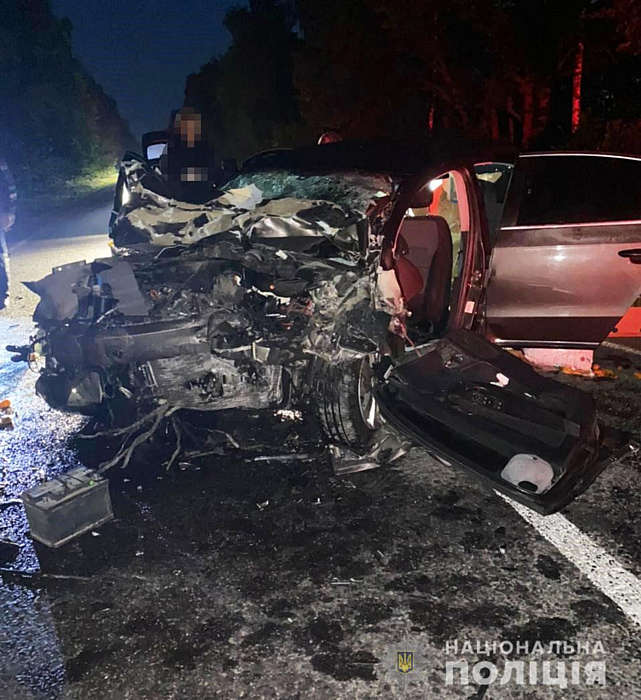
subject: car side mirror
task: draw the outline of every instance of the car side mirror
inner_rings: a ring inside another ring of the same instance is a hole
[[[142,153],[145,159],[150,162],[153,163],[158,161],[162,155],[168,142],[169,138],[167,131],[154,131],[144,133],[141,140],[142,149]]]

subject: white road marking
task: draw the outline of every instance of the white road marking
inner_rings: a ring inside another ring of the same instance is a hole
[[[605,595],[617,605],[632,621],[641,626],[641,581],[560,513],[543,516],[501,494],[498,494],[507,502],[546,539],[552,544],[573,564]]]

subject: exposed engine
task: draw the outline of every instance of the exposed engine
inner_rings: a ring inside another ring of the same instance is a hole
[[[121,212],[111,233],[116,243],[113,258],[73,263],[53,269],[52,275],[27,285],[42,298],[33,317],[40,329],[27,354],[45,357],[37,389],[53,407],[92,414],[111,400],[162,401],[187,409],[265,408],[281,403],[299,383],[314,357],[331,364],[351,360],[377,350],[386,340],[393,309],[377,290],[377,239],[388,197],[379,188],[393,186],[384,176],[351,174],[302,178],[278,171],[257,176],[263,190],[239,178],[238,187],[202,206],[171,201],[145,186],[151,176],[143,162],[124,162],[131,199]]]
[[[280,403],[284,397],[283,362],[290,372],[307,361],[296,348],[309,322],[310,297],[303,295],[292,298],[261,290],[262,277],[234,261],[200,258],[189,250],[189,254],[154,261],[151,254],[73,264],[57,270],[31,287],[43,297],[36,317],[41,327],[33,349],[45,359],[37,389],[53,407],[94,414],[106,400],[119,396],[138,400],[161,399],[188,409],[265,408]],[[73,317],[65,318],[71,308]]]

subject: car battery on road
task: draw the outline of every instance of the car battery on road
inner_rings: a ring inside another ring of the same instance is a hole
[[[82,466],[25,491],[22,496],[32,537],[47,546],[56,548],[113,518],[113,514],[107,480],[92,470]]]

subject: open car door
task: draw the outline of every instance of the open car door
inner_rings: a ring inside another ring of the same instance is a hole
[[[470,331],[455,329],[442,338],[406,353],[403,361],[386,373],[386,379],[377,386],[377,398],[382,416],[397,429],[425,447],[447,466],[458,465],[474,472],[489,485],[542,513],[550,513],[562,508],[591,483],[603,467],[598,460],[599,438],[594,403],[587,394],[537,374],[529,365]]]
[[[588,153],[542,153],[521,155],[518,159],[511,180],[501,224],[493,247],[486,293],[486,331],[488,336],[500,345],[515,347],[595,347],[609,334],[641,293],[641,157]]]

